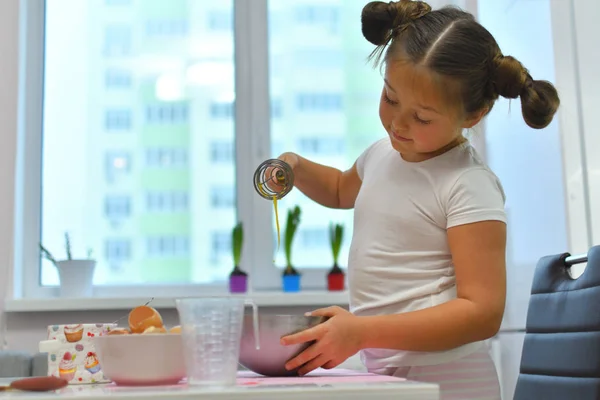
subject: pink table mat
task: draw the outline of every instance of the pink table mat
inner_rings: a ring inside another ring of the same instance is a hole
[[[341,369],[326,370],[324,369],[318,369],[302,377],[267,377],[248,371],[238,371],[237,382],[237,386],[247,388],[251,387],[272,386],[325,385],[350,383],[359,384],[399,382],[407,381],[406,379],[357,371]],[[99,384],[97,390],[104,392],[153,391],[158,387],[149,386],[145,387],[135,386],[119,386],[113,383],[107,384]],[[179,384],[171,385],[159,386],[160,390],[175,391],[185,390],[187,387],[187,380],[183,379]],[[76,387],[70,386],[63,389],[64,392],[69,391],[83,390],[83,386],[87,392],[97,385],[77,385]]]
[[[406,380],[403,378],[373,374],[357,371],[341,369],[334,369],[330,370],[318,369],[302,377],[267,377],[248,371],[242,371],[238,372],[237,384],[241,386],[258,385],[287,385],[310,384],[358,383],[400,382]]]

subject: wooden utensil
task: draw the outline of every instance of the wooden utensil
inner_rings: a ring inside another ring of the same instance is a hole
[[[35,391],[39,392],[46,391],[52,391],[60,389],[68,385],[68,381],[64,379],[52,376],[45,376],[43,377],[32,377],[15,380],[7,386],[0,386],[0,391],[18,390],[25,391]]]

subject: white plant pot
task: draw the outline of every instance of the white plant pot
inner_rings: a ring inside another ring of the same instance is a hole
[[[60,297],[72,298],[89,297],[93,296],[93,280],[96,263],[96,260],[65,260],[61,261],[57,261],[56,265],[58,270],[60,282]]]

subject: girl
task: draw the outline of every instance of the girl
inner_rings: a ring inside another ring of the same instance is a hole
[[[434,11],[424,2],[403,0],[398,2],[370,2],[362,10],[362,32],[366,39],[377,46],[372,55],[377,63],[382,55],[385,69],[379,114],[387,135],[367,148],[350,169],[344,172],[312,162],[294,153],[284,153],[279,157],[293,168],[297,188],[313,200],[329,208],[354,208],[354,230],[348,262],[350,312],[337,307],[316,310],[311,314],[330,317],[326,322],[311,329],[282,338],[283,345],[315,341],[313,345],[286,364],[287,369],[300,367],[299,372],[305,374],[318,367],[333,368],[359,351],[366,368],[371,372],[439,383],[443,399],[500,399],[497,374],[484,341],[496,334],[502,321],[506,293],[505,270],[506,221],[503,189],[498,179],[479,157],[461,132],[477,124],[491,109],[498,96],[521,99],[523,118],[531,128],[544,128],[550,123],[559,105],[558,93],[549,82],[534,80],[516,59],[502,54],[494,38],[468,13],[449,7]]]

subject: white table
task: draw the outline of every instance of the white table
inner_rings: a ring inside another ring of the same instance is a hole
[[[238,386],[226,389],[213,389],[193,387],[185,384],[169,386],[143,387],[121,387],[111,384],[81,385],[71,385],[58,391],[41,393],[14,391],[0,392],[0,398],[12,398],[20,400],[63,399],[110,400],[154,399],[169,400],[296,400],[310,399],[347,400],[439,400],[439,390],[437,385],[410,381],[398,378],[384,377],[360,372],[343,370],[319,370],[301,378],[267,378],[248,372],[240,372],[238,376]],[[0,379],[0,384],[8,384],[11,379]]]

